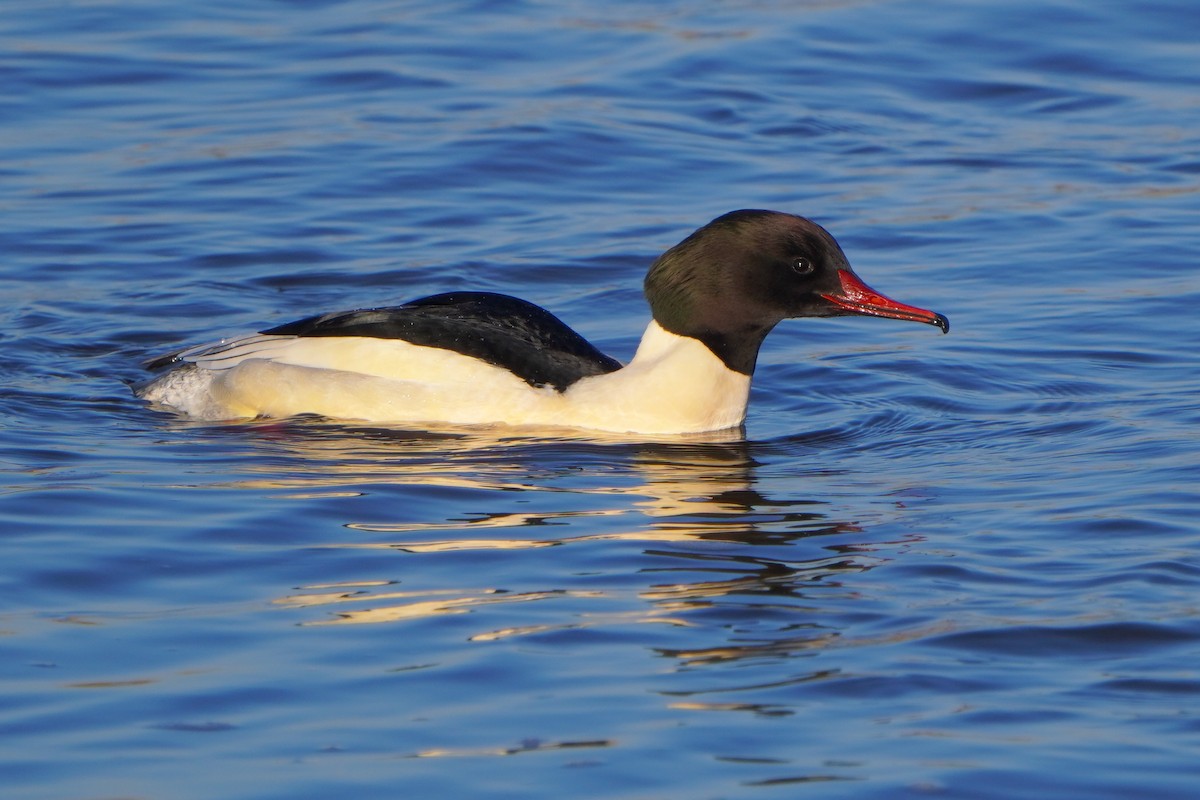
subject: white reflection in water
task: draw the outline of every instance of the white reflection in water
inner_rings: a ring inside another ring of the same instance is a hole
[[[550,581],[552,585],[506,589],[488,568],[458,573],[458,585],[418,588],[367,579],[336,580],[299,587],[275,602],[289,609],[327,609],[329,615],[300,622],[306,626],[401,623],[445,615],[462,615],[519,603],[543,606],[536,619],[505,612],[506,624],[485,626],[468,635],[468,641],[483,642],[594,628],[613,630],[648,624],[695,630],[690,646],[651,649],[682,664],[715,663],[739,659],[790,657],[836,644],[840,634],[812,622],[821,603],[854,598],[841,584],[844,578],[876,566],[884,557],[863,546],[861,527],[827,517],[828,504],[814,499],[770,499],[758,490],[753,446],[741,440],[636,443],[593,437],[547,439],[486,431],[433,436],[403,431],[297,424],[270,426],[270,448],[289,454],[292,467],[283,479],[276,463],[262,467],[272,478],[249,477],[237,483],[244,488],[278,490],[297,501],[365,497],[387,491],[474,490],[468,497],[492,506],[531,497],[541,510],[466,511],[449,518],[422,520],[403,503],[386,506],[393,519],[346,520],[339,527],[350,535],[319,545],[326,549],[388,552],[423,559],[467,553],[523,553],[557,547],[590,548],[584,560],[635,556],[637,567],[605,567],[582,589],[567,584],[571,572],[557,571],[547,578],[532,562],[522,582]],[[604,543],[635,543],[633,552]],[[370,503],[370,513],[379,514],[381,503]],[[702,647],[696,639],[718,637]]]

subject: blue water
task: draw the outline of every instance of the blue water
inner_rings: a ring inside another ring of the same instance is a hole
[[[0,16],[0,780],[11,798],[848,798],[1188,798],[1200,783],[1200,498],[1200,5],[1177,2],[482,3],[5,1]],[[746,206],[808,214],[832,230],[865,280],[893,297],[949,315],[952,331],[870,319],[785,321],[764,347],[744,438],[636,442],[587,437],[544,439],[504,430],[418,431],[311,420],[202,426],[145,409],[128,390],[152,355],[328,310],[379,305],[466,286],[515,294],[545,305],[616,357],[629,358],[647,318],[639,282],[651,258],[715,215]]]

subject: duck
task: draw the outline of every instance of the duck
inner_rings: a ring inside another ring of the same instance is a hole
[[[744,424],[757,357],[765,337],[784,319],[857,315],[925,323],[948,333],[949,321],[944,315],[898,302],[870,288],[857,276],[839,244],[827,230],[806,217],[770,210],[742,209],[716,217],[661,254],[650,266],[643,287],[652,317],[631,360],[625,364],[605,354],[547,310],[518,298],[492,292],[458,291],[429,296],[399,305],[320,314],[266,329],[257,334],[194,347],[151,360],[146,366],[158,374],[135,390],[151,406],[197,420],[228,421],[315,415],[328,419],[400,424],[534,426],[638,434],[691,434],[736,429]]]

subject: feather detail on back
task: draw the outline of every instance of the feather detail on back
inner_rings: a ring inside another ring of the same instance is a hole
[[[447,349],[508,370],[534,387],[548,385],[562,391],[581,378],[619,370],[621,363],[605,355],[551,313],[534,304],[502,294],[479,292],[456,292],[432,296],[399,306],[334,313],[312,317],[264,331],[266,335],[308,337],[361,337],[402,340],[415,345]]]

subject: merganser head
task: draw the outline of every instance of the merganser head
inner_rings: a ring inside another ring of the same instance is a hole
[[[785,318],[865,315],[923,322],[949,331],[946,316],[895,301],[871,289],[855,275],[837,241],[821,226],[800,216],[764,210],[739,210],[718,217],[664,253],[652,264],[645,280],[645,293],[655,319],[667,331],[703,341],[730,369],[752,375],[760,344],[772,328]]]

